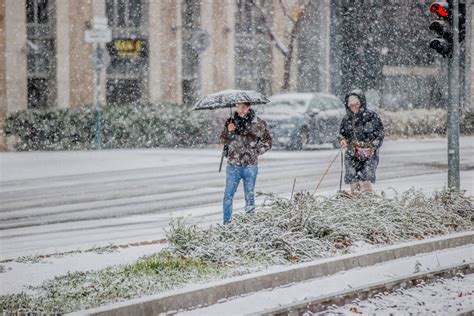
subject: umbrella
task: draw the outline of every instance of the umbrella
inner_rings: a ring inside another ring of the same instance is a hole
[[[230,108],[234,106],[238,103],[249,103],[253,105],[269,103],[271,101],[262,94],[258,92],[250,90],[237,90],[229,89],[205,96],[198,101],[192,110],[202,110],[206,109],[210,110],[222,108]]]
[[[193,108],[193,110],[203,110],[207,109],[210,110],[224,108],[230,108],[234,107],[238,103],[248,103],[252,105],[263,104],[268,103],[271,101],[262,94],[258,92],[250,90],[236,90],[230,89],[211,94],[206,96],[200,99]],[[221,172],[224,157],[228,149],[228,145],[226,144],[223,149],[220,163],[218,172]]]

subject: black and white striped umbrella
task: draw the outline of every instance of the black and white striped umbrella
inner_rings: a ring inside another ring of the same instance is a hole
[[[193,108],[193,110],[201,110],[208,109],[208,110],[224,108],[230,108],[234,106],[238,103],[250,103],[251,105],[264,104],[268,103],[271,101],[262,94],[258,92],[250,90],[236,90],[230,89],[208,95],[203,97],[197,102]]]

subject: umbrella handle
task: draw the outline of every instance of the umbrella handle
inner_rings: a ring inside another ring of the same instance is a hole
[[[224,158],[225,156],[226,151],[228,150],[227,145],[224,145],[221,156],[221,158],[218,172],[221,172]]]
[[[219,167],[218,172],[221,172],[223,162],[224,156],[224,150],[222,153]]]

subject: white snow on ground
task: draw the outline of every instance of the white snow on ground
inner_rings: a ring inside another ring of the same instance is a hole
[[[191,207],[183,210],[167,213],[133,215],[113,218],[99,219],[92,221],[87,221],[70,223],[69,227],[74,229],[64,233],[64,224],[40,225],[26,229],[20,228],[15,230],[16,235],[25,231],[25,235],[22,239],[22,248],[13,248],[7,244],[0,244],[0,260],[12,259],[20,256],[46,254],[78,250],[84,250],[100,246],[106,246],[110,244],[124,244],[149,240],[161,239],[165,237],[162,227],[167,225],[172,218],[183,217],[188,217],[192,220],[199,223],[204,227],[211,224],[220,223],[222,219],[222,208],[220,204],[211,206]],[[446,175],[442,173],[433,173],[435,174],[407,177],[400,180],[396,179],[381,180],[377,182],[375,188],[378,193],[384,191],[389,197],[395,193],[394,188],[400,192],[406,191],[418,183],[423,183],[422,191],[428,194],[436,190],[442,190],[446,181]],[[470,197],[474,194],[474,171],[462,171],[462,187]],[[244,203],[242,199],[234,199],[234,212],[240,212]],[[126,230],[107,230],[106,225],[121,225],[126,225]],[[114,241],[105,243],[100,240],[94,241],[88,232],[89,228],[97,239],[102,238]],[[334,189],[324,189],[317,193],[328,196],[334,194]],[[95,229],[96,225],[103,227],[102,235],[98,235]],[[37,239],[29,235],[43,234],[43,238]],[[280,195],[281,197],[289,197],[290,193]],[[263,199],[257,197],[257,203],[261,203]],[[144,228],[142,223],[151,223]],[[0,236],[6,234],[0,230]]]
[[[0,154],[0,169],[2,181],[18,180],[25,179],[71,175],[120,170],[128,170],[157,167],[170,166],[178,166],[190,163],[189,154],[193,154],[193,163],[198,164],[206,162],[216,162],[219,158],[216,154],[216,150],[206,149],[169,149],[156,148],[152,149],[137,149],[129,150],[125,149],[90,151],[39,152],[9,152]],[[53,158],[54,163],[50,163]]]
[[[314,313],[308,312],[306,316],[315,315],[327,316],[342,315],[354,315],[358,313],[366,315],[378,315],[382,312],[386,315],[414,314],[417,315],[432,314],[453,315],[474,310],[474,274],[462,275],[449,279],[440,278],[434,282],[413,288],[401,290],[397,290],[395,293],[350,304],[322,313]]]
[[[139,170],[165,166],[164,172],[171,174],[182,173],[181,166],[190,164],[200,166],[205,163],[212,163],[212,173],[216,173],[214,165],[218,163],[218,150],[208,149],[144,149],[142,150],[125,150],[77,152],[48,152],[0,153],[0,188],[0,192],[23,189],[26,183],[32,188],[53,185],[84,182],[85,187],[92,181],[101,182],[100,176],[84,180],[75,176],[107,171]],[[99,246],[126,244],[164,238],[164,229],[172,218],[185,216],[205,227],[211,224],[221,222],[222,210],[220,203],[211,205],[193,205],[176,211],[150,214],[128,215],[99,219],[92,221],[80,221],[16,228],[12,233],[7,230],[0,232],[0,238],[9,237],[13,233],[20,236],[14,240],[18,243],[13,246],[0,242],[0,259],[12,259],[23,255],[50,254],[78,250],[84,250]],[[60,258],[49,257],[37,263],[0,262],[0,294],[12,293],[24,290],[29,285],[39,285],[42,281],[64,274],[69,271],[83,271],[100,269],[110,265],[131,263],[141,256],[157,252],[165,245],[152,245],[148,246],[131,247],[111,253],[99,254],[93,252],[69,254]],[[446,171],[442,169],[427,174],[388,176],[388,172],[398,172],[384,166],[398,165],[398,159],[427,163],[440,161],[438,156],[422,155],[415,158],[405,153],[400,153],[402,149],[415,152],[421,147],[426,151],[439,148],[440,139],[388,141],[383,148],[379,170],[380,176],[375,186],[377,192],[385,191],[389,196],[394,193],[393,188],[401,192],[413,187],[421,189],[427,193],[443,189],[446,185]],[[263,156],[258,183],[262,185],[269,173],[264,169],[276,161],[290,161],[294,159],[306,159],[317,156],[323,163],[318,170],[302,170],[311,174],[311,180],[306,184],[298,178],[296,189],[313,188],[320,175],[334,155],[335,151],[320,151],[288,152],[274,151]],[[336,161],[318,193],[324,195],[333,195],[339,183],[339,173]],[[474,195],[474,170],[461,170],[461,185],[468,195]],[[290,197],[293,174],[277,171],[280,177],[287,176],[287,185],[282,187],[280,195]],[[235,211],[239,212],[243,204],[242,195],[237,195],[234,201]],[[468,144],[467,152],[472,151],[474,138],[461,138],[461,143]],[[472,157],[461,152],[461,160],[468,164],[473,165]],[[204,177],[200,183],[202,189],[211,190]],[[9,181],[16,181],[16,188],[1,184]],[[127,174],[117,174],[116,179],[127,178]],[[56,180],[50,177],[69,176],[73,177]],[[133,173],[134,177],[146,177],[146,174],[138,174]],[[21,182],[33,178],[38,180],[29,182]],[[124,225],[121,231],[114,226]],[[364,250],[365,246],[361,244],[358,251]],[[275,183],[275,179],[268,179],[268,183]],[[173,165],[174,169],[166,170]],[[101,228],[98,234],[96,227]],[[256,199],[261,203],[263,199]]]
[[[4,272],[0,274],[0,295],[18,292],[25,289],[29,285],[38,285],[42,282],[57,276],[63,275],[69,271],[83,271],[100,269],[111,265],[132,263],[140,257],[158,252],[164,245],[151,245],[120,249],[113,253],[98,254],[93,252],[70,254],[60,258],[50,257],[38,263],[29,263],[7,262],[0,264]],[[220,204],[212,207],[200,208],[194,208],[167,214],[145,215],[108,219],[101,220],[105,223],[122,222],[129,222],[128,229],[132,229],[134,221],[148,221],[153,222],[157,219],[163,220],[167,223],[174,217],[186,217],[199,223],[202,228],[220,222],[222,217]],[[121,239],[121,231],[116,232],[115,240],[117,245],[165,238],[165,233],[152,227],[148,236],[144,238],[143,230],[135,240],[128,237]],[[414,177],[413,181],[422,181],[426,184],[422,191],[429,193],[441,188],[446,175],[437,174],[422,176]],[[413,182],[409,181],[400,182],[392,181],[380,181],[377,185],[378,192],[383,191],[392,196],[394,186],[401,192],[410,188]],[[62,251],[75,250],[68,247],[55,247],[53,248],[45,248],[40,254],[58,253]],[[357,251],[368,249],[374,246],[357,242],[352,250]],[[470,179],[472,185],[468,188],[468,195],[474,195],[474,171],[465,179]],[[329,195],[334,194],[332,190],[320,191],[321,195]],[[82,250],[95,247],[95,244],[87,244]],[[241,201],[234,201],[235,204],[244,203]],[[45,229],[41,226],[37,226],[38,230]],[[51,238],[61,238],[61,236],[51,236]],[[29,243],[34,244],[35,240],[30,240]],[[80,235],[74,238],[81,239]],[[236,208],[237,212],[242,208]]]
[[[162,244],[156,244],[152,245],[132,246],[128,248],[115,251],[101,253],[101,254],[93,252],[70,254],[59,257],[49,257],[41,259],[33,263],[9,262],[1,264],[3,273],[0,273],[0,295],[24,292],[28,292],[28,286],[37,286],[49,279],[75,271],[82,271],[97,270],[114,265],[130,264],[135,262],[139,258],[147,254],[158,252],[165,246]]]
[[[474,263],[474,245],[459,247],[390,261],[365,268],[359,268],[341,272],[327,277],[318,278],[313,280],[270,290],[261,291],[207,307],[184,312],[178,315],[242,315],[262,312],[266,309],[271,309],[294,303],[309,298],[316,298],[320,296],[327,295],[377,282],[388,281],[396,277],[408,276],[416,272],[421,272],[463,263]]]
[[[225,179],[224,173],[216,173],[220,154],[218,149],[158,149],[88,151],[84,152],[34,152],[0,153],[0,197],[5,199],[0,208],[0,260],[13,259],[20,256],[88,249],[92,247],[160,239],[171,218],[191,213],[192,219],[205,225],[222,221],[222,197]],[[446,186],[446,139],[417,139],[409,140],[386,141],[382,149],[376,190],[392,194],[391,186],[401,192],[414,187],[428,193]],[[256,190],[289,197],[294,179],[297,178],[295,192],[302,190],[312,191],[337,151],[327,150],[288,152],[274,150],[262,156]],[[474,137],[461,137],[461,187],[471,196],[474,192],[474,172],[473,167]],[[319,194],[328,195],[334,194],[339,187],[339,162],[337,158],[319,189]],[[243,191],[240,187],[234,200],[235,211],[239,212],[243,204]]]

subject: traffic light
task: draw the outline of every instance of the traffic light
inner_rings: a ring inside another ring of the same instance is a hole
[[[444,57],[451,55],[452,51],[452,30],[451,26],[452,22],[451,7],[447,2],[434,2],[430,7],[430,12],[435,15],[437,19],[430,23],[429,29],[434,31],[438,36],[430,41],[429,47],[435,50]]]
[[[447,2],[438,1],[431,4],[430,7],[430,12],[436,16],[436,20],[430,23],[429,29],[436,33],[437,37],[430,41],[429,47],[435,50],[444,57],[449,57],[452,55],[453,37],[453,28],[452,1],[448,0]],[[465,3],[459,3],[459,42],[463,42],[465,35],[465,22],[466,8]]]

